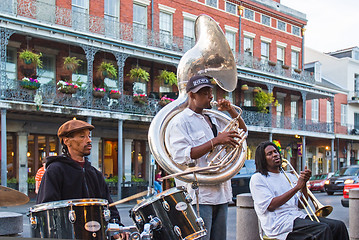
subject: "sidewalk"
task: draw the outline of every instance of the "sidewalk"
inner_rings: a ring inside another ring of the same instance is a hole
[[[0,212],[11,212],[18,213],[23,215],[23,232],[19,234],[16,236],[0,236],[0,240],[3,240],[17,238],[31,238],[31,229],[28,216],[30,207],[32,207],[37,204],[35,199],[30,199],[30,201],[26,204],[18,206],[0,207]],[[122,223],[126,226],[134,225],[134,224],[131,218],[130,220],[129,214],[129,210],[136,204],[136,201],[131,201],[127,203],[120,204],[116,206],[120,214]],[[117,202],[117,200],[116,196],[113,196],[114,203],[116,200]]]

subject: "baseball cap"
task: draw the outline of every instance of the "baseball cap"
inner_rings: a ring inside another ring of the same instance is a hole
[[[187,93],[191,91],[191,92],[195,93],[199,91],[201,88],[205,87],[209,87],[213,88],[213,84],[211,82],[211,78],[207,76],[196,75],[196,76],[191,77],[189,81],[187,82],[186,91]]]
[[[61,139],[71,133],[81,130],[86,129],[93,130],[95,127],[92,125],[86,122],[79,120],[69,120],[59,127],[57,136]]]

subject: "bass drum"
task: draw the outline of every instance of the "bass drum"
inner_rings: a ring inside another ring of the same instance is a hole
[[[145,200],[133,207],[130,211],[130,217],[132,218],[141,233],[144,229],[144,225],[156,217],[160,219],[161,226],[152,231],[154,240],[193,240],[198,239],[206,235],[206,231],[202,219],[197,217],[193,208],[190,204],[192,200],[185,190],[180,187],[176,188],[172,188]]]
[[[71,200],[67,200],[51,202],[35,205],[30,208],[30,214],[31,234],[33,238],[44,238],[67,239],[97,239],[101,240],[106,239],[106,232],[107,222],[110,218],[110,212],[108,208],[108,201],[103,199],[75,199]]]

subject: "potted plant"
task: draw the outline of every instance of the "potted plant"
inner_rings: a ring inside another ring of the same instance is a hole
[[[289,66],[284,64],[282,66],[283,69],[289,69]]]
[[[245,91],[249,89],[248,85],[246,84],[245,84],[241,86],[241,90]]]
[[[63,68],[72,72],[75,72],[79,66],[80,66],[83,61],[80,59],[75,58],[77,57],[71,57],[70,56],[62,58],[64,59]]]
[[[112,63],[107,62],[103,61],[99,66],[97,70],[98,70],[99,75],[105,78],[107,77],[112,79],[117,78],[117,70]]]
[[[267,93],[260,89],[261,90],[257,93],[256,94],[254,98],[254,101],[259,112],[266,113],[268,113],[268,111],[267,107],[273,104],[275,106],[279,105],[278,104],[278,101],[273,97],[273,93]]]
[[[140,82],[143,80],[147,82],[149,81],[149,77],[150,77],[149,73],[145,70],[139,67],[136,67],[131,69],[129,74],[127,75],[129,75],[131,80],[135,79],[136,80]]]
[[[38,67],[41,68],[43,67],[43,64],[41,58],[42,54],[41,53],[37,54],[31,51],[27,50],[23,50],[23,51],[19,53],[19,58],[27,65],[33,64]]]
[[[97,98],[103,98],[105,96],[105,92],[106,92],[105,88],[93,88],[93,96]]]
[[[163,107],[168,104],[174,101],[174,99],[168,98],[167,95],[164,95],[160,100],[158,103],[159,105]]]
[[[268,61],[268,65],[271,66],[276,66],[276,62],[270,61]]]
[[[119,99],[120,97],[120,92],[117,90],[111,90],[109,94],[109,97],[112,99]]]
[[[77,92],[78,88],[79,88],[77,84],[75,84],[61,80],[57,83],[58,90],[63,93],[68,94],[73,94]]]
[[[258,93],[259,92],[263,90],[259,87],[254,87],[253,91],[254,93]]]
[[[295,68],[294,71],[299,74],[303,71],[300,69]]]
[[[23,88],[31,90],[35,90],[39,88],[40,86],[41,85],[37,79],[24,77],[21,81],[20,79],[20,86]]]
[[[170,71],[164,70],[162,70],[160,75],[158,76],[158,80],[163,83],[169,85],[175,85],[173,84],[177,85],[177,79],[176,74]]]
[[[134,94],[133,97],[134,104],[135,103],[142,105],[146,104],[148,100],[147,99],[147,98],[146,94]]]

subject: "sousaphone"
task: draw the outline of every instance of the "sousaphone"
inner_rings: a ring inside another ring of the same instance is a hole
[[[188,96],[186,92],[186,85],[188,80],[195,75],[204,75],[212,77],[221,88],[228,92],[232,92],[237,87],[237,70],[235,60],[231,49],[222,30],[212,18],[206,15],[201,15],[196,19],[195,26],[195,34],[196,42],[195,46],[184,54],[179,63],[177,73],[179,91],[179,95],[178,99],[167,105],[157,113],[150,125],[148,138],[150,149],[157,163],[170,175],[175,174],[177,179],[187,182],[194,182],[195,180],[202,184],[217,184],[231,179],[242,167],[245,160],[247,145],[244,139],[238,148],[233,153],[230,157],[231,160],[219,166],[208,165],[207,170],[196,172],[196,180],[193,174],[184,174],[192,171],[187,166],[178,164],[172,160],[171,151],[165,140],[168,138],[167,127],[172,118],[188,106]],[[215,115],[217,120],[229,123],[232,119],[222,112],[210,109],[205,109],[204,113],[208,112]]]

